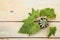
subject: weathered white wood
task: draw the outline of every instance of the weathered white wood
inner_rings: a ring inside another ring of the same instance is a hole
[[[14,39],[0,39],[1,40],[60,40],[60,39],[51,39],[45,38],[47,39],[37,38],[27,38],[29,39],[25,38],[27,39],[22,38],[24,39],[18,38]]]
[[[28,13],[32,11],[31,10],[32,8],[39,9],[40,9],[40,10],[44,8],[49,8],[47,7],[52,8],[56,9],[55,10],[55,12],[57,16],[55,20],[60,20],[59,18],[60,16],[60,0],[46,0],[48,1],[44,0],[0,0],[0,20],[3,20],[1,21],[5,20],[4,21],[7,20],[7,21],[10,20],[10,21],[13,20],[22,20],[28,17]],[[13,11],[12,13],[10,12]]]
[[[25,34],[21,34],[21,32],[19,35],[18,30],[22,27],[23,23],[17,22],[19,23],[11,22],[6,23],[8,22],[0,22],[0,37],[47,37],[48,29],[48,28],[43,29],[39,31],[39,32],[34,35],[28,36],[30,35]],[[55,36],[53,37],[60,37],[60,23],[49,23],[51,27],[54,26],[58,27],[57,28],[57,31]]]
[[[53,20],[56,21],[60,21],[60,0],[0,0],[0,21],[20,21],[28,17],[29,16],[28,13],[31,12],[32,7],[33,8],[38,9],[42,10],[41,9],[49,7],[50,8],[54,8],[55,10],[56,15],[56,19]],[[26,34],[19,34],[17,33],[20,28],[23,24],[24,23],[17,22],[19,23],[13,22],[0,22],[0,37],[30,37]],[[44,29],[34,35],[30,36],[31,37],[46,37],[47,35],[48,30],[46,29]],[[52,26],[52,25],[57,27],[57,29],[56,36],[53,37],[60,37],[60,23],[50,23],[50,26]],[[28,39],[31,40],[40,40],[40,39]],[[8,39],[11,40],[20,40],[18,39]],[[60,40],[58,39],[48,39],[51,40]],[[41,40],[45,40],[46,39],[42,39]],[[24,38],[23,40],[25,40]],[[26,40],[28,40],[27,38]],[[47,38],[46,40],[48,40]],[[14,12],[11,12],[12,11]],[[1,40],[2,40],[2,39],[1,38]],[[22,40],[22,39],[21,38],[21,40]]]

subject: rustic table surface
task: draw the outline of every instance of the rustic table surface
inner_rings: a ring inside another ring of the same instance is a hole
[[[46,29],[45,28],[42,32],[42,30],[36,34],[29,37],[28,35],[24,34],[19,34],[17,33],[19,29],[20,29],[23,24],[24,23],[18,21],[21,21],[26,18],[28,17],[28,13],[32,11],[31,10],[32,8],[37,9],[50,8],[54,8],[55,10],[56,16],[57,14],[56,19],[50,21],[60,21],[60,0],[0,0],[0,37],[1,39],[0,40],[23,40],[21,39],[26,40],[60,40],[60,22],[50,22],[50,26],[52,26],[52,25],[57,27],[57,31],[55,36],[53,36],[49,39],[45,38],[47,37],[47,34],[48,30]]]

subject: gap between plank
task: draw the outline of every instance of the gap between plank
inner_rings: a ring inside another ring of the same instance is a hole
[[[0,21],[1,22],[24,22],[22,21]],[[50,22],[60,22],[60,21],[47,21]],[[36,22],[40,22],[38,21],[33,21]]]
[[[21,38],[25,38],[23,39],[28,38],[26,39],[31,38],[39,38],[50,39],[60,39],[60,37],[49,37],[51,38],[43,37],[0,37],[0,39],[10,39]]]

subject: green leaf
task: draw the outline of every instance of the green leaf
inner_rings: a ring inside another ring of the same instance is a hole
[[[19,29],[18,33],[23,33],[31,35],[34,34],[39,31],[40,27],[39,29],[39,24],[38,23],[34,23],[35,19],[35,18],[39,16],[38,14],[39,14],[37,9],[37,11],[32,8],[32,12],[28,14],[31,15],[26,19],[23,20],[23,24],[24,23],[20,29]]]
[[[54,19],[55,17],[56,19],[56,16],[54,12],[54,9],[51,9],[50,12],[50,14],[46,17]]]
[[[33,24],[34,23],[29,24],[31,23],[24,23],[18,32],[19,33],[23,33],[27,34],[28,32],[28,31]]]
[[[32,11],[31,16],[33,16],[35,18],[39,17],[39,10],[34,10],[32,7]]]
[[[33,25],[29,30],[28,34],[31,35],[37,33],[40,29],[40,27],[38,23],[34,23]]]
[[[52,19],[56,18],[56,15],[53,8],[44,8],[46,9],[42,9],[40,12],[40,16],[46,16],[48,18]]]
[[[48,38],[53,35],[55,36],[56,31],[56,27],[50,27],[49,29]]]
[[[30,17],[22,22],[24,22],[24,23],[18,32],[21,33],[27,33],[30,28],[33,24],[34,22],[34,18],[32,16]]]

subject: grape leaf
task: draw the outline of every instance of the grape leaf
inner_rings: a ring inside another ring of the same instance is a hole
[[[46,16],[48,18],[52,19],[56,18],[56,15],[53,8],[44,8],[46,9],[42,9],[40,12],[40,16]]]
[[[35,18],[37,18],[39,15],[39,10],[36,10],[32,8],[32,12],[30,13],[29,14]]]
[[[49,29],[48,38],[52,35],[56,36],[55,35],[56,31],[56,27],[50,27]]]
[[[26,19],[23,20],[24,23],[18,32],[19,33],[25,33],[30,35],[34,34],[39,31],[40,28],[38,27],[40,27],[38,23],[34,23],[36,17],[38,17],[37,13],[38,15],[38,9],[37,11],[32,8],[32,13],[29,13],[30,16]]]
[[[24,22],[24,23],[21,28],[20,27],[19,33],[27,33],[30,28],[33,24],[34,22],[34,18],[32,16],[30,17],[22,22]]]
[[[34,23],[32,27],[30,28],[28,34],[29,32],[29,36],[30,35],[37,33],[40,29],[40,27],[38,23]]]

